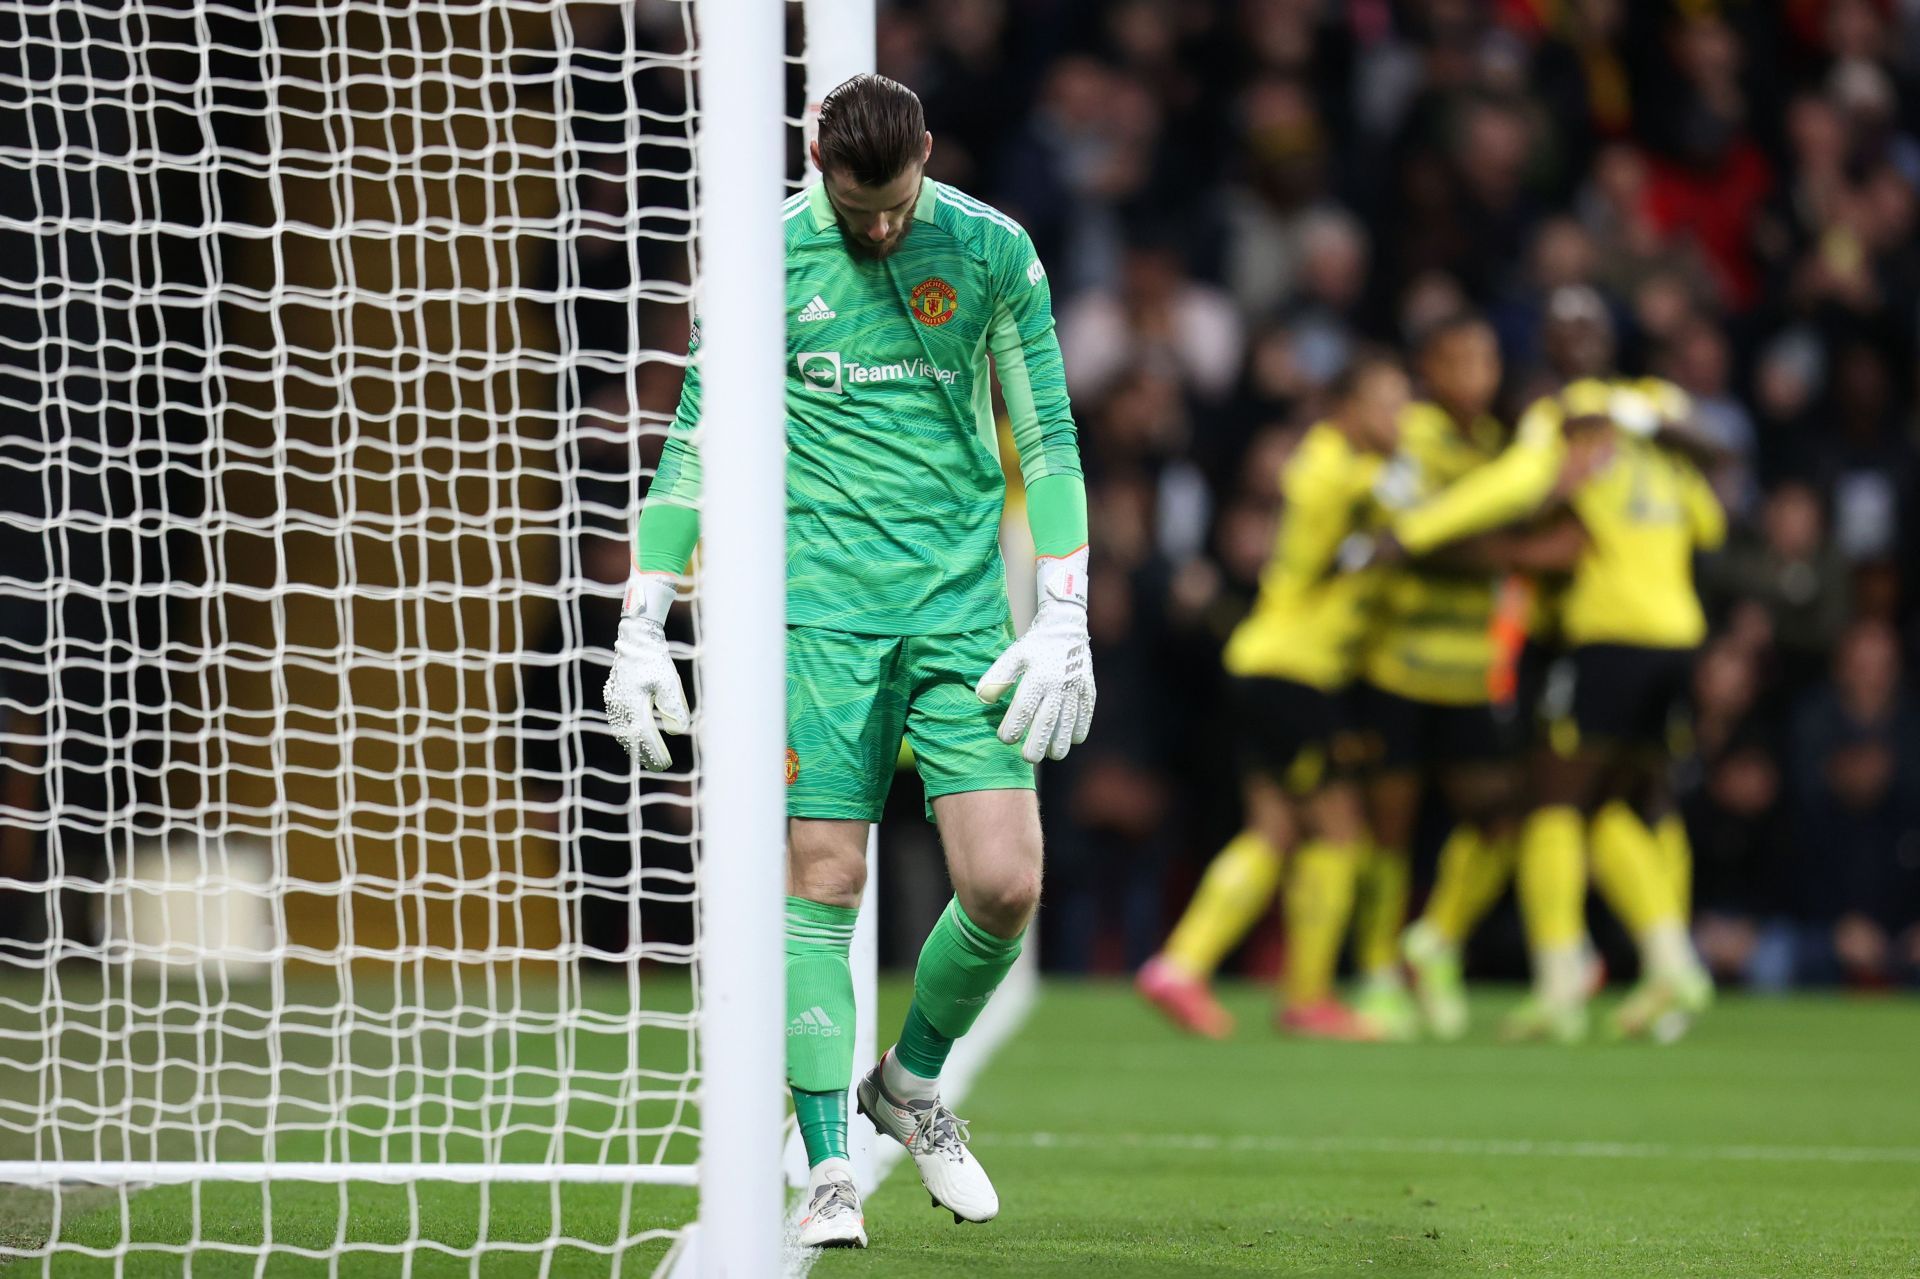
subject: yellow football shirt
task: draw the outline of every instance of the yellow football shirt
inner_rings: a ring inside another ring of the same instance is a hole
[[[1568,645],[1608,643],[1655,648],[1691,648],[1703,640],[1707,626],[1693,580],[1694,551],[1716,549],[1725,538],[1725,514],[1705,479],[1690,461],[1675,450],[1620,432],[1612,459],[1573,495],[1572,505],[1590,539],[1568,586],[1560,614]]]
[[[1338,428],[1323,422],[1309,429],[1281,474],[1284,504],[1273,553],[1264,571],[1254,609],[1230,636],[1222,660],[1233,675],[1288,679],[1331,692],[1350,681],[1370,619],[1379,574],[1372,570],[1342,572],[1338,562],[1341,545],[1351,536],[1379,528],[1382,513],[1374,492],[1386,459],[1354,447]]]
[[[1391,527],[1403,546],[1414,556],[1425,555],[1444,545],[1508,525],[1536,513],[1551,495],[1567,453],[1562,427],[1566,416],[1559,396],[1549,396],[1536,401],[1522,416],[1510,444],[1492,460],[1474,468],[1434,496],[1396,514]]]
[[[1391,693],[1424,702],[1452,705],[1481,705],[1489,700],[1488,673],[1496,652],[1491,625],[1499,576],[1483,571],[1451,570],[1418,563],[1400,565],[1383,573],[1379,589],[1378,620],[1366,649],[1362,673],[1368,682]],[[1438,405],[1424,401],[1410,406],[1401,419],[1400,448],[1393,465],[1411,468],[1414,504],[1428,499],[1500,455],[1506,434],[1498,422],[1486,415],[1463,427]]]

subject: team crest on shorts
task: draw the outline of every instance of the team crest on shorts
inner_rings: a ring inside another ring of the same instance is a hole
[[[910,295],[910,306],[915,318],[924,324],[936,327],[947,323],[957,311],[957,295],[954,287],[940,277],[929,277],[913,288]]]
[[[794,748],[788,747],[785,753],[785,781],[788,786],[794,785],[797,781],[799,769],[799,757],[797,752]]]

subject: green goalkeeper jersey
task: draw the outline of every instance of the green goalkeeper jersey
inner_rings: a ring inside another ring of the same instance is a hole
[[[864,257],[847,245],[824,188],[816,183],[784,206],[786,259],[787,620],[791,624],[885,637],[977,631],[1007,617],[1007,600],[998,532],[1005,496],[988,362],[997,369],[1042,554],[1065,554],[1085,542],[1084,489],[1045,272],[1026,233],[1011,218],[947,185],[924,179],[910,230],[886,258]],[[690,551],[694,525],[684,513],[661,510],[697,504],[701,470],[691,434],[701,418],[698,361],[687,370],[679,405],[641,522],[638,566],[645,571],[680,572]],[[707,423],[708,439],[724,447],[758,445],[765,437],[748,423]],[[689,354],[699,350],[697,321]]]

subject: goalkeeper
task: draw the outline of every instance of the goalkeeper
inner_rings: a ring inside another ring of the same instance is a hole
[[[994,1187],[966,1146],[967,1128],[940,1100],[941,1067],[1015,961],[1040,892],[1042,850],[1034,767],[1086,738],[1095,703],[1087,629],[1087,505],[1045,273],[1025,232],[1009,217],[922,173],[932,145],[918,97],[893,80],[867,74],[845,81],[823,100],[812,158],[823,180],[786,202],[787,707],[788,889],[786,929],[789,1085],[812,1173],[801,1244],[864,1247],[867,1236],[845,1144],[856,1010],[848,954],[864,882],[869,827],[881,814],[903,735],[912,744],[956,892],[919,954],[912,1002],[897,1042],[859,1084],[859,1106],[881,1132],[906,1145],[933,1200],[960,1220],[989,1221],[999,1209]],[[605,697],[611,728],[647,770],[671,764],[661,732],[686,733],[688,713],[662,627],[698,534],[700,374],[690,365],[664,453],[638,520],[636,560]],[[1022,639],[1012,635],[998,532],[1005,495],[988,373],[990,356],[1011,418],[1037,551],[1038,613]],[[773,447],[772,424],[714,422],[703,427],[720,447]]]

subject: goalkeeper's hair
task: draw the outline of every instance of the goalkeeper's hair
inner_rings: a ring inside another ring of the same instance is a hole
[[[884,186],[922,159],[926,127],[922,104],[912,90],[892,79],[874,73],[852,76],[829,92],[821,103],[818,124],[821,170],[841,172],[863,187]]]

